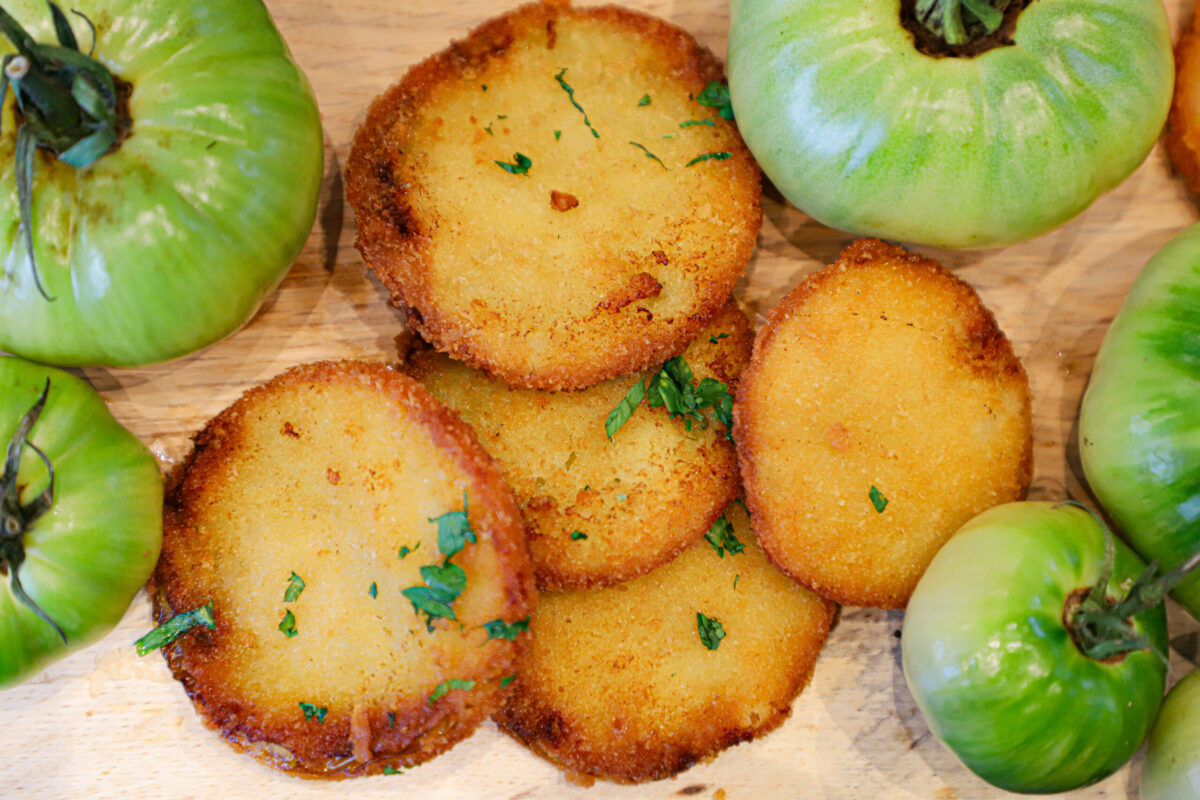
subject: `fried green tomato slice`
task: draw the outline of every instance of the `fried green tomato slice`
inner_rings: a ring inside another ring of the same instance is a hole
[[[198,434],[193,455],[178,469],[166,503],[164,551],[151,583],[157,621],[211,602],[216,628],[194,627],[163,650],[203,720],[239,750],[286,771],[306,777],[338,778],[382,772],[426,761],[467,736],[500,705],[503,683],[527,635],[492,635],[528,618],[536,597],[518,509],[508,488],[468,427],[407,376],[373,363],[325,362],[293,369],[246,393]]]
[[[702,539],[662,568],[621,586],[545,594],[531,621],[532,643],[518,661],[514,690],[493,718],[504,732],[565,770],[618,782],[641,782],[669,777],[728,748],[777,728],[790,713],[792,702],[809,681],[831,625],[836,606],[787,578],[768,563],[753,537],[745,512],[736,502],[725,510],[719,546]]]
[[[748,262],[761,222],[759,170],[732,122],[700,100],[710,82],[724,80],[722,64],[686,32],[655,18],[611,6],[575,9],[563,1],[525,6],[476,28],[466,39],[412,67],[400,81],[373,102],[353,142],[345,173],[348,200],[355,212],[358,249],[418,332],[437,348],[519,387],[574,390],[650,367],[680,352],[723,307]]]
[[[665,407],[651,408],[644,399],[610,440],[605,421],[633,387],[649,385],[651,373],[610,380],[576,393],[509,388],[503,383],[433,350],[410,353],[406,369],[472,426],[514,490],[525,517],[528,540],[538,585],[545,589],[597,587],[631,579],[665,563],[702,536],[739,490],[735,449],[709,408],[701,412],[704,422],[671,417]],[[749,358],[753,335],[744,314],[732,300],[682,354],[697,384],[706,379],[723,382],[731,393]]]
[[[754,529],[773,564],[809,587],[840,604],[902,609],[938,548],[966,521],[984,509],[1023,497],[1032,471],[1032,425],[1027,377],[1011,346],[973,289],[935,262],[875,239],[852,243],[833,265],[808,277],[773,310],[758,337],[735,404],[735,438]]]

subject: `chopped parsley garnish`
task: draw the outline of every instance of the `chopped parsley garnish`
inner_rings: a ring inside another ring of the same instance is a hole
[[[562,132],[562,131],[557,129],[555,130],[554,131],[554,137],[556,141],[560,140]]]
[[[605,428],[610,441],[613,436],[628,420],[641,402],[646,392],[644,377],[630,388],[625,396],[607,416],[605,423]]]
[[[178,613],[161,625],[155,628],[135,642],[138,655],[142,656],[151,651],[165,646],[173,642],[181,635],[194,627],[201,625],[210,629],[215,629],[213,603],[210,599],[206,604],[185,612]]]
[[[395,712],[388,712],[388,724],[389,728],[395,728],[396,722],[396,716]]]
[[[296,601],[306,586],[304,580],[293,571],[291,574],[284,596],[284,601],[289,603]]]
[[[514,641],[519,634],[528,630],[529,626],[529,617],[510,624],[501,619],[497,619],[484,624],[484,628],[488,634],[489,639],[501,639],[509,641]]]
[[[730,335],[726,333],[722,333],[716,336],[710,336],[709,341],[714,344],[718,343],[720,339],[726,338]]]
[[[732,397],[725,383],[710,377],[703,378],[697,386],[693,386],[694,377],[690,367],[682,356],[677,356],[663,364],[661,368],[650,377],[649,388],[645,388],[644,379],[635,384],[607,417],[605,427],[610,441],[616,432],[629,419],[644,395],[650,408],[665,406],[672,417],[683,416],[687,431],[691,430],[693,421],[700,422],[702,427],[707,427],[707,419],[699,412],[711,407],[714,418],[726,426],[725,437],[732,442]]]
[[[370,597],[374,599],[377,598],[378,589],[377,588],[377,584],[374,582],[372,582],[369,588],[368,593]]]
[[[462,550],[466,543],[476,543],[476,534],[470,527],[468,517],[469,506],[466,491],[463,497],[464,508],[462,511],[448,512],[438,517],[428,520],[438,525],[438,545],[441,552],[447,559]]]
[[[295,637],[298,633],[296,627],[296,621],[292,610],[288,610],[277,628],[289,638]]]
[[[461,551],[467,542],[476,543],[476,533],[469,527],[466,492],[464,494],[464,510],[447,513],[428,520],[437,524],[439,548],[444,556],[443,563],[420,567],[420,572],[426,585],[407,588],[401,592],[412,603],[415,613],[425,612],[427,628],[432,633],[434,618],[457,619],[451,605],[466,588],[466,574],[461,568],[449,561],[451,557]]]
[[[493,122],[489,122],[489,123],[485,128],[484,130],[490,135],[494,136],[494,133],[492,129]]]
[[[506,688],[517,678],[516,673],[511,675],[507,676],[502,679],[500,685],[501,689]]]
[[[579,530],[573,530],[570,535],[570,539],[574,541],[585,540],[589,537],[586,534]]]
[[[486,84],[482,84],[481,86],[481,90],[485,92],[489,89],[488,88]]]
[[[749,517],[750,515],[750,511],[744,500],[740,497],[735,498],[735,502],[737,502]]]
[[[647,158],[649,158],[660,164],[664,169],[668,169],[666,165],[662,162],[660,158],[643,145],[634,141],[629,141],[630,144],[642,150]]]
[[[623,502],[627,500],[627,494],[621,493],[616,494],[616,498],[619,502]]]
[[[684,167],[689,167],[698,163],[709,160],[725,160],[732,157],[731,153],[727,151],[705,153],[700,155],[688,162]]]
[[[715,122],[710,119],[698,119],[694,120],[688,120],[681,123],[679,127],[683,128],[701,125],[707,126],[716,127]]]
[[[708,541],[719,557],[723,557],[727,550],[732,556],[744,552],[745,547],[736,536],[732,524],[722,515],[711,525],[704,538]]]
[[[735,577],[733,583],[733,589],[736,590],[738,581],[740,576],[740,574],[735,574]]]
[[[515,164],[501,161],[495,161],[493,162],[509,173],[516,175],[527,175],[532,163],[530,158],[518,152],[513,155]]]
[[[890,501],[872,484],[869,493],[869,497],[872,504],[877,513],[882,513]]]
[[[407,546],[403,546],[399,549],[398,554],[399,559],[403,559],[409,554],[416,551],[421,546],[419,541],[416,546],[410,548]]]
[[[442,698],[452,690],[469,690],[473,688],[475,684],[474,680],[449,679],[439,684],[429,696],[428,701],[430,706],[434,705],[436,701]]]
[[[382,771],[382,775],[396,775],[403,774],[401,770],[393,768],[390,764],[385,764]]]
[[[709,617],[698,611],[696,617],[699,637],[706,648],[710,650],[718,649],[720,642],[727,635],[719,619]]]
[[[564,80],[563,76],[568,68],[562,68],[559,73],[555,75],[555,79],[567,94],[571,103],[583,116],[585,125],[589,128],[592,134],[595,138],[599,138],[599,134],[592,125],[588,117],[586,112],[576,100],[574,94],[574,89]]]
[[[640,107],[642,107],[650,105],[652,101],[648,94],[644,94],[640,99],[637,104]]]
[[[325,707],[319,707],[314,704],[301,701],[298,705],[304,714],[306,721],[312,721],[315,719],[318,723],[323,724],[328,709]]]
[[[702,92],[695,99],[703,105],[718,109],[719,114],[726,120],[734,120],[734,115],[728,86],[718,81],[710,81]]]

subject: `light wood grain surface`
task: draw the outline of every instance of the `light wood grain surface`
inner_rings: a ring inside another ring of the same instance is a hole
[[[149,604],[143,592],[111,636],[55,664],[25,684],[0,693],[0,795],[45,798],[250,798],[411,797],[426,800],[460,798],[665,798],[669,797],[963,800],[1008,797],[972,776],[930,735],[905,685],[899,662],[900,612],[846,609],[788,723],[759,741],[740,745],[674,779],[631,788],[600,783],[589,789],[570,785],[554,767],[530,754],[488,724],[450,753],[402,775],[329,783],[289,779],[234,751],[200,722],[160,656],[137,657],[130,643],[150,627]],[[341,169],[368,102],[414,63],[510,5],[486,0],[267,0],[278,25],[315,88],[325,124],[326,178],[317,223],[297,264],[254,321],[227,341],[171,364],[133,370],[85,370],[118,417],[151,447],[166,469],[188,451],[190,435],[241,392],[294,364],[325,358],[388,359],[402,320],[353,248],[353,218],[342,199]],[[1083,497],[1074,430],[1077,407],[1101,339],[1135,273],[1162,244],[1197,217],[1196,206],[1157,149],[1136,173],[1073,222],[1031,242],[995,251],[948,252],[919,247],[975,286],[1012,340],[1031,377],[1036,438],[1033,498]],[[753,309],[757,321],[807,274],[832,260],[851,238],[817,224],[787,204],[768,185],[760,244],[737,294]],[[723,56],[729,15],[725,0],[630,0],[629,5],[661,16],[691,31],[704,44]],[[1199,626],[1174,605],[1170,607],[1175,678],[1194,666]],[[1096,786],[1069,794],[1073,798],[1136,798],[1140,754],[1129,767]],[[1168,0],[1175,35],[1192,12],[1185,0]]]

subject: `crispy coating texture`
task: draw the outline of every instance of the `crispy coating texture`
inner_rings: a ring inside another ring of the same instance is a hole
[[[1192,193],[1200,196],[1200,14],[1192,17],[1190,27],[1183,32],[1175,48],[1176,76],[1173,99],[1164,136],[1164,141],[1170,160],[1177,171],[1183,175]]]
[[[527,635],[512,642],[490,639],[481,625],[496,618],[511,622],[528,617],[536,597],[519,511],[500,475],[467,426],[409,377],[378,364],[326,362],[295,368],[250,391],[215,418],[196,436],[194,453],[175,473],[166,505],[163,553],[150,584],[157,622],[213,600],[216,629],[194,628],[163,652],[205,722],[236,747],[269,764],[302,777],[338,778],[377,773],[426,761],[470,734],[501,703],[501,685]],[[465,492],[476,538],[451,559],[466,573],[466,588],[451,606],[458,620],[436,619],[431,632],[401,590],[425,584],[420,567],[442,562],[435,517],[463,509]],[[434,702],[429,698],[446,679],[475,681],[471,690],[452,690]],[[298,598],[286,603],[283,597],[293,571],[307,584]],[[301,702],[326,710],[322,720],[306,718]],[[291,611],[297,633],[290,637],[278,627]]]
[[[755,542],[744,510],[732,503],[725,513],[745,551],[720,555],[703,539],[662,568],[621,586],[544,595],[531,623],[532,644],[519,661],[514,690],[494,718],[501,729],[558,766],[576,773],[626,783],[667,778],[734,745],[777,728],[790,713],[792,701],[808,683],[832,622],[836,607],[772,568]],[[719,621],[726,634],[714,651],[707,648],[698,633],[697,612]]]
[[[751,364],[743,378],[734,411],[739,460],[755,531],[773,563],[787,574],[840,604],[902,609],[936,551],[965,521],[986,508],[1023,497],[1032,472],[1032,422],[1027,378],[1010,345],[972,288],[934,262],[878,240],[860,240],[849,246],[832,266],[810,276],[776,307],[756,339]]]
[[[672,420],[663,406],[652,410],[644,401],[610,442],[604,420],[643,376],[613,379],[575,393],[509,388],[499,381],[429,349],[410,356],[407,369],[471,425],[512,486],[525,517],[528,540],[540,589],[599,587],[631,579],[664,564],[702,536],[739,490],[735,450],[720,422],[688,430],[681,419]],[[736,391],[736,382],[749,359],[753,336],[744,314],[732,300],[683,353],[697,380],[712,376]]]
[[[441,350],[516,386],[554,390],[583,388],[615,376],[643,370],[680,352],[724,305],[748,262],[761,222],[759,171],[733,124],[693,98],[712,80],[724,80],[721,63],[685,32],[661,20],[615,7],[572,8],[563,1],[525,6],[476,28],[467,38],[410,69],[402,80],[373,102],[353,142],[346,169],[346,192],[356,216],[358,249],[422,336]],[[504,169],[519,170],[522,157],[532,162],[525,174]],[[705,153],[728,155],[687,164]]]

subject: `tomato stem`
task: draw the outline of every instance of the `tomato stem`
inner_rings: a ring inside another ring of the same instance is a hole
[[[975,57],[995,47],[1012,44],[1018,16],[1032,0],[900,0],[901,23],[913,36],[916,50],[933,57]]]
[[[20,580],[20,568],[25,559],[24,536],[52,506],[54,495],[54,468],[47,455],[29,440],[29,435],[46,404],[51,383],[48,378],[39,397],[19,422],[7,447],[4,469],[0,477],[0,572],[8,573],[11,592],[15,598],[52,627],[65,644],[67,640],[65,632],[26,592]],[[22,453],[27,447],[40,458],[48,473],[47,488],[27,503],[21,503],[21,488],[17,482]]]
[[[1069,598],[1064,613],[1064,621],[1076,644],[1084,655],[1098,661],[1109,660],[1137,650],[1151,651],[1166,664],[1169,659],[1147,637],[1137,631],[1130,621],[1133,617],[1162,603],[1167,594],[1200,564],[1200,551],[1166,574],[1160,575],[1157,562],[1151,562],[1119,599],[1108,596],[1108,585],[1115,565],[1115,540],[1110,530],[1089,507],[1073,501],[1067,501],[1092,513],[1100,525],[1105,537],[1105,547],[1100,577],[1081,599],[1077,595]]]
[[[32,232],[33,167],[35,150],[40,147],[53,153],[59,160],[81,169],[116,147],[129,134],[130,124],[127,109],[128,87],[89,54],[82,53],[65,15],[54,2],[48,2],[59,44],[38,44],[1,5],[0,31],[13,45],[18,53],[5,55],[0,65],[0,107],[7,98],[10,85],[17,105],[18,131],[14,154],[18,199],[27,253],[37,290],[45,300],[53,300],[44,287],[36,263]],[[94,51],[95,27],[87,18],[75,11],[92,29]]]

